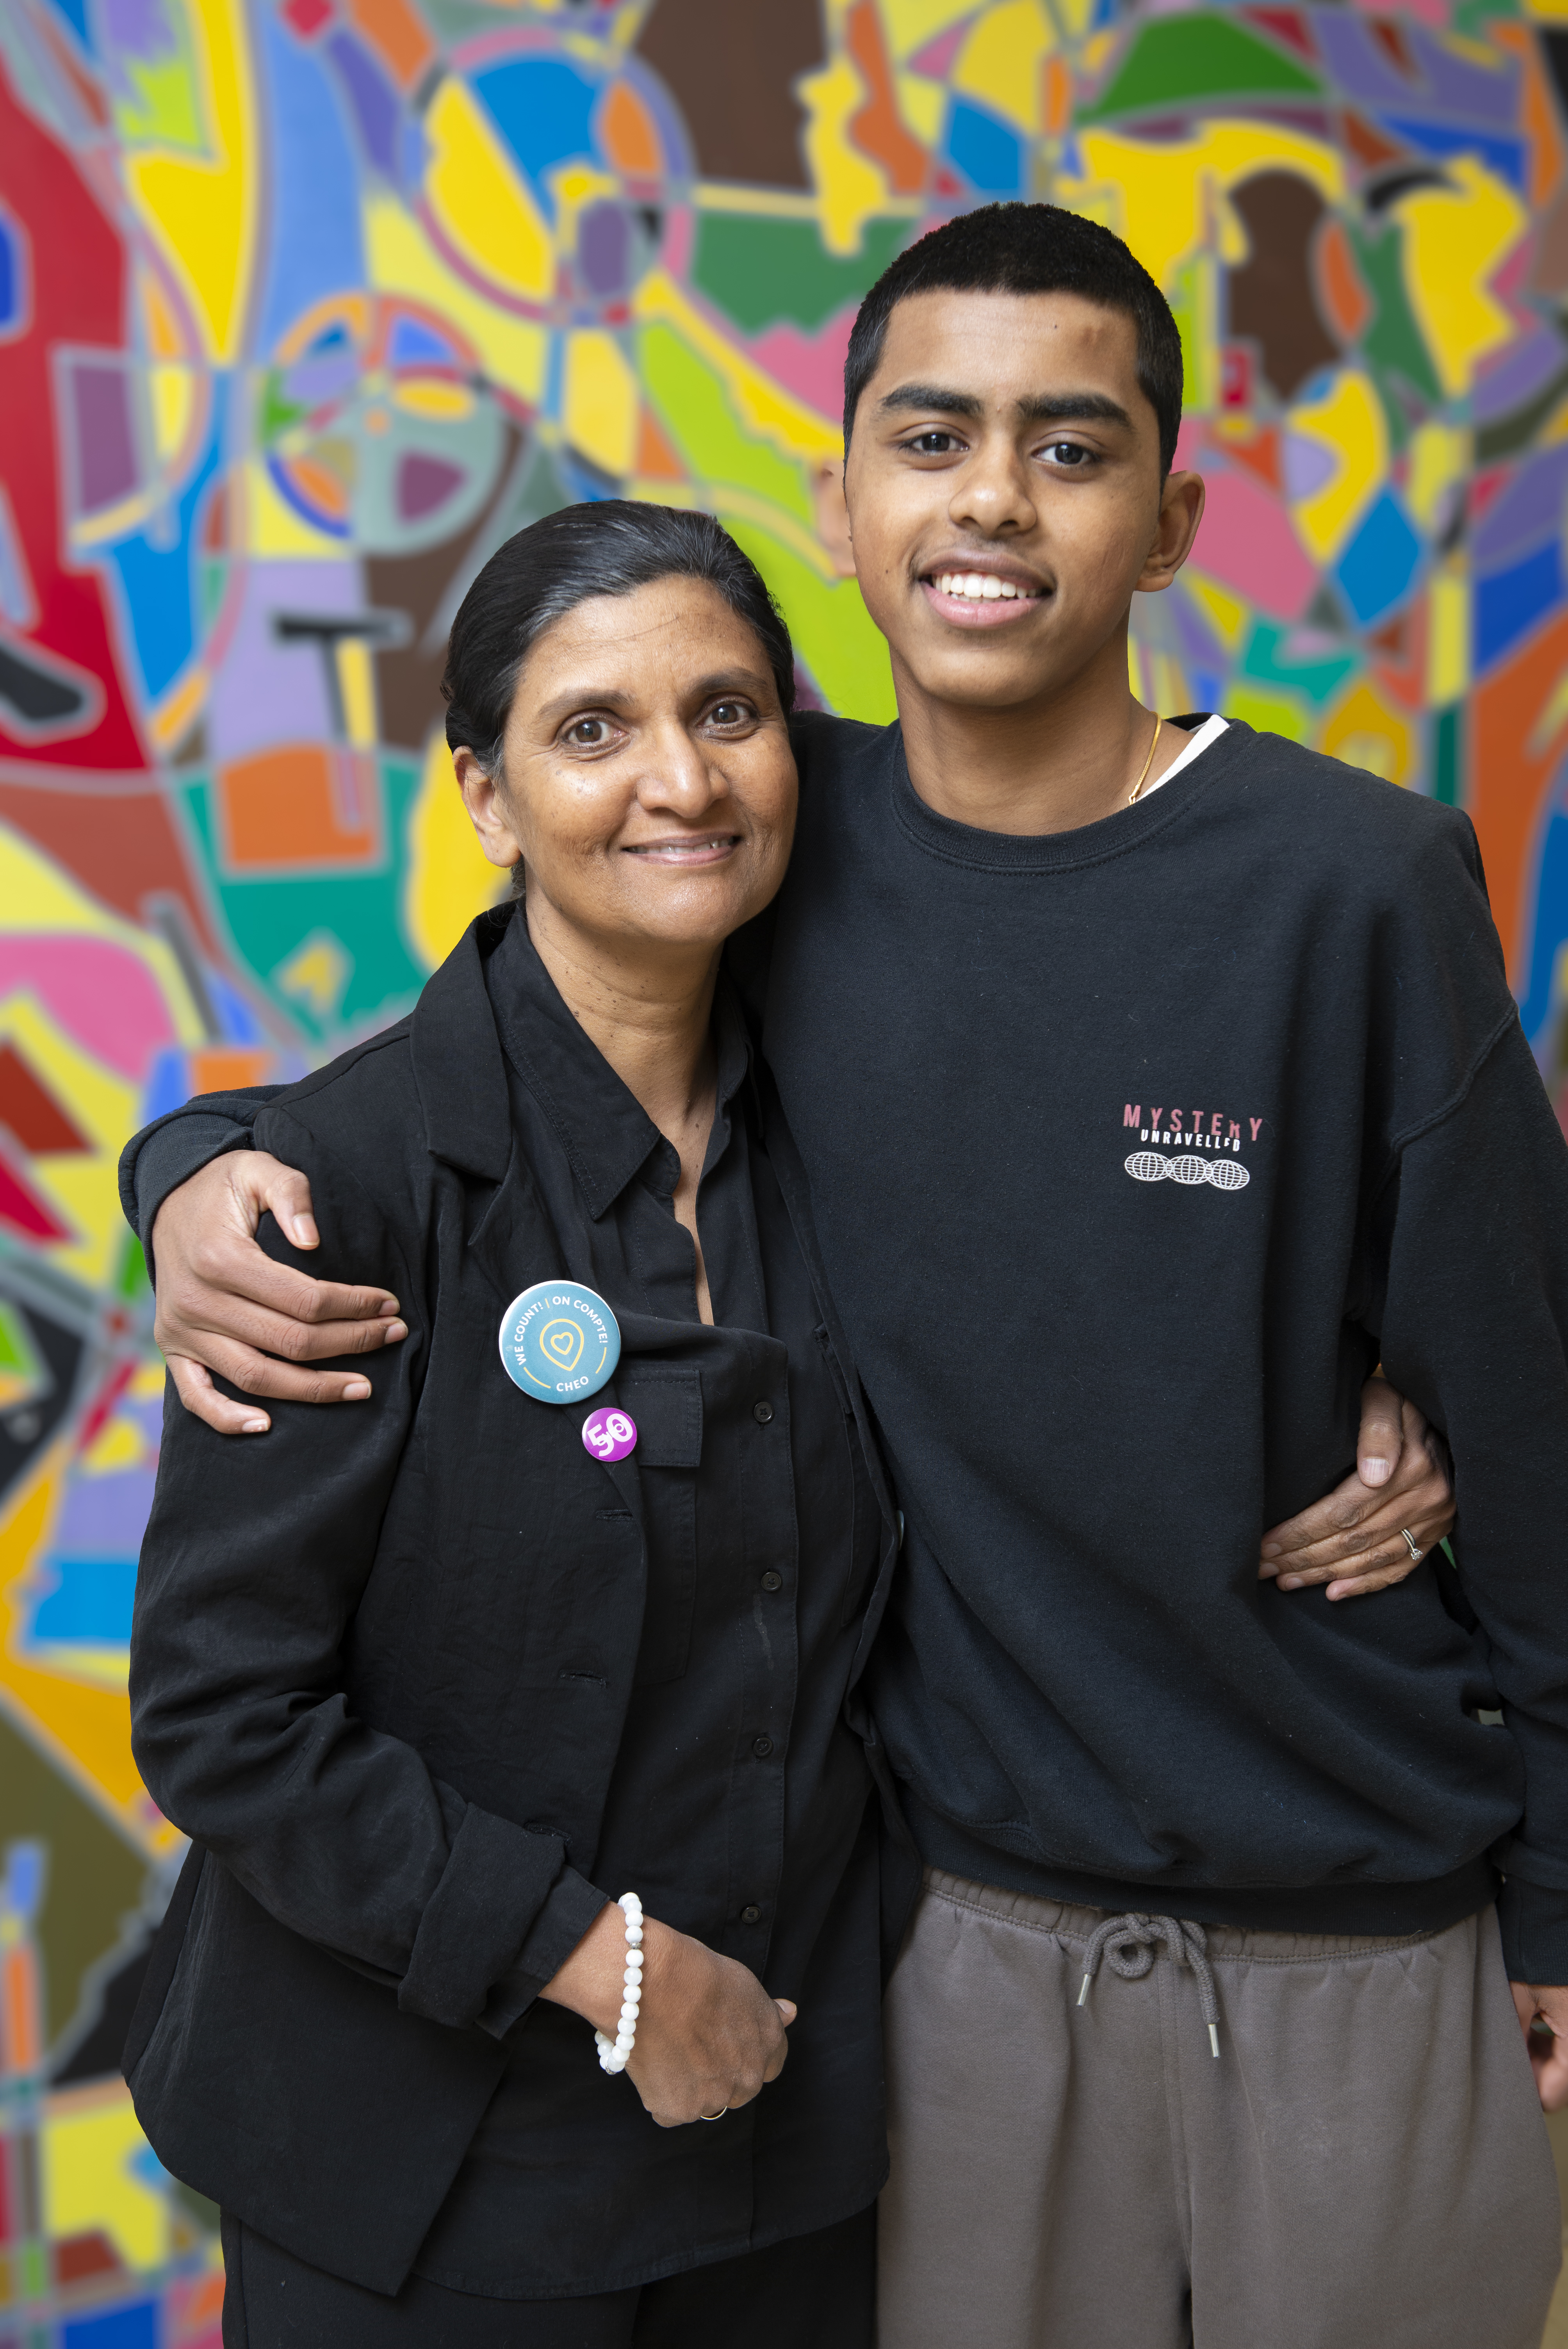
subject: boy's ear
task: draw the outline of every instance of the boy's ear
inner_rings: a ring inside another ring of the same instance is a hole
[[[1164,486],[1157,530],[1134,592],[1159,592],[1168,587],[1191,553],[1202,516],[1205,491],[1202,477],[1194,471],[1171,472]]]
[[[842,461],[835,456],[827,456],[817,460],[810,470],[810,483],[818,537],[841,577],[854,577],[855,568],[848,512],[844,495]]]

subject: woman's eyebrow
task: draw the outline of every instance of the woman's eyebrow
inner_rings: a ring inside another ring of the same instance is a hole
[[[573,709],[589,710],[603,709],[623,711],[634,708],[638,698],[634,692],[621,688],[584,686],[569,688],[540,707],[537,715],[541,720],[553,720]],[[771,673],[734,667],[697,680],[690,691],[703,699],[717,692],[743,690],[754,694],[764,691],[771,681]]]

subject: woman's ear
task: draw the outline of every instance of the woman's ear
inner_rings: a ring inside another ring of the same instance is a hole
[[[522,852],[511,823],[499,778],[486,771],[470,748],[461,745],[453,753],[454,772],[469,814],[486,858],[497,867],[511,868],[521,863]]]

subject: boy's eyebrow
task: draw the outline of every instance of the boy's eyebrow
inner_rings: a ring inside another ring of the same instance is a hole
[[[1026,420],[1102,421],[1131,429],[1132,419],[1119,403],[1099,392],[1065,392],[1027,395],[1016,403],[1017,413]],[[879,413],[914,409],[979,419],[985,411],[985,403],[979,396],[930,384],[914,383],[896,387],[879,402]]]

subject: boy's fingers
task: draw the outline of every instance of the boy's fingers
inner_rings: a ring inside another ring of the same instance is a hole
[[[262,1397],[315,1404],[368,1400],[373,1389],[363,1373],[309,1370],[284,1362],[247,1346],[209,1335],[205,1342],[201,1361],[188,1364],[191,1371],[200,1371],[203,1364],[249,1397]],[[176,1381],[183,1402],[212,1426],[221,1423],[197,1399],[201,1392],[193,1381],[191,1396],[181,1378]],[[223,1421],[222,1433],[252,1432],[242,1421]],[[267,1416],[252,1405],[243,1416],[252,1420]]]
[[[219,1392],[204,1365],[181,1356],[169,1356],[167,1366],[184,1409],[222,1435],[261,1433],[270,1429],[270,1418],[253,1403],[241,1403]]]
[[[284,1236],[297,1247],[309,1250],[320,1245],[308,1177],[266,1153],[228,1153],[227,1163],[231,1182],[254,1213],[251,1216],[251,1229],[261,1209],[270,1209]]]
[[[1386,1380],[1374,1376],[1363,1387],[1360,1425],[1357,1441],[1357,1472],[1363,1483],[1373,1489],[1386,1485],[1394,1475],[1399,1462],[1405,1436],[1400,1398]]]

